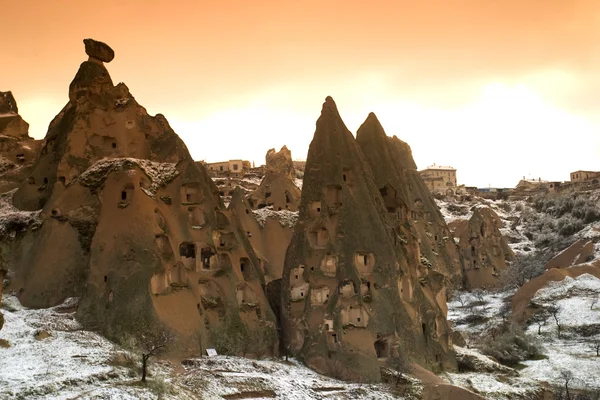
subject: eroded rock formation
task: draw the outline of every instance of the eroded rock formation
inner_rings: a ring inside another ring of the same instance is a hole
[[[85,40],[86,51],[92,58],[82,63],[69,89],[69,102],[50,124],[40,156],[36,161],[30,178],[21,184],[12,198],[14,206],[40,217],[36,223],[22,225],[3,237],[2,243],[9,267],[14,272],[10,287],[17,291],[20,301],[27,307],[50,307],[69,297],[82,296],[76,315],[86,326],[100,329],[111,338],[119,338],[143,326],[164,327],[177,333],[185,348],[212,347],[230,354],[272,354],[277,342],[276,321],[263,291],[264,279],[261,265],[233,210],[225,210],[216,187],[203,168],[193,162],[186,147],[162,115],[150,116],[131,94],[125,84],[114,85],[103,63],[112,60],[113,51],[103,43]]]
[[[357,131],[357,141],[366,157],[373,172],[375,183],[383,199],[391,229],[391,234],[395,242],[402,250],[403,254],[411,268],[412,277],[421,278],[433,272],[442,274],[450,280],[459,281],[461,272],[459,255],[449,230],[442,215],[417,170],[409,145],[396,137],[388,137],[374,113],[370,113],[366,120]]]
[[[570,246],[556,255],[545,265],[545,269],[560,268],[567,268],[576,265],[582,264],[587,262],[593,258],[594,250],[594,243],[591,241],[583,239],[579,239]]]
[[[512,310],[511,317],[516,323],[523,323],[527,321],[530,316],[540,311],[540,307],[536,305],[532,304],[531,300],[539,290],[548,285],[549,282],[556,282],[564,280],[567,277],[575,278],[584,274],[590,274],[600,279],[600,259],[593,262],[565,268],[552,268],[544,272],[541,276],[531,279],[518,289],[511,301]]]
[[[248,196],[248,200],[253,209],[257,209],[270,206],[276,211],[283,210],[297,211],[300,199],[301,193],[300,189],[295,185],[295,173],[290,150],[284,145],[278,153],[274,149],[270,149],[266,155],[266,173],[259,187]]]
[[[514,255],[505,238],[499,230],[502,226],[502,222],[498,215],[489,207],[475,209],[470,220],[458,220],[451,223],[450,227],[454,235],[459,241],[458,245],[463,259],[463,277],[465,286],[469,289],[478,288],[494,288],[501,284],[500,273],[508,267],[508,262],[514,260]]]
[[[404,254],[400,238],[395,236],[387,209],[368,162],[355,139],[345,126],[332,99],[328,97],[324,103],[308,153],[298,220],[286,257],[282,285],[283,327],[287,346],[311,367],[320,372],[346,379],[376,381],[380,379],[379,360],[400,353],[430,368],[455,367],[456,363],[451,350],[450,332],[440,303],[445,304],[444,284],[445,276],[441,273],[425,273],[418,281],[408,262],[415,259]],[[398,202],[394,212],[402,210]],[[405,215],[403,223],[411,225]]]
[[[0,92],[0,193],[16,188],[20,182],[27,178],[42,146],[42,141],[38,140],[34,140],[28,135],[29,128],[29,124],[19,115],[16,100],[10,91],[6,92]]]

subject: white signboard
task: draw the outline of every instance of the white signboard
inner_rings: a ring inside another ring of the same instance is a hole
[[[217,351],[214,349],[206,349],[207,354],[209,357],[216,356],[217,356]]]

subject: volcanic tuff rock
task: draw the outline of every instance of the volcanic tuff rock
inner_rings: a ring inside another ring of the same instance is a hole
[[[373,172],[375,183],[384,202],[394,242],[401,247],[403,254],[411,268],[411,276],[418,278],[425,276],[431,271],[439,273],[456,282],[460,280],[461,270],[460,258],[450,232],[440,211],[418,172],[409,145],[396,137],[388,137],[375,114],[371,113],[357,131],[357,141],[366,157]]]
[[[6,272],[3,268],[2,258],[0,258],[0,306],[2,303],[2,299],[3,285],[4,277]],[[4,318],[2,313],[0,311],[0,330],[2,329],[4,322]]]
[[[439,303],[444,303],[444,274],[433,273],[416,282],[411,275],[406,256],[393,236],[388,214],[368,163],[355,139],[343,123],[333,100],[329,96],[324,103],[308,153],[298,220],[292,240],[287,252],[282,283],[282,321],[286,345],[310,366],[320,372],[346,379],[376,381],[380,379],[378,358],[401,354],[429,367],[456,367],[449,339],[447,322]]]
[[[498,287],[501,283],[499,278],[502,271],[508,267],[508,262],[514,260],[514,254],[504,237],[499,230],[502,226],[502,222],[498,215],[489,207],[477,208],[469,220],[459,220],[451,222],[450,227],[455,237],[459,239],[459,247],[463,261],[463,277],[466,288],[470,289],[479,288],[491,288]]]
[[[22,118],[18,113],[18,109],[16,101],[10,91],[8,92],[0,92],[0,193],[14,189],[21,182],[29,176],[35,160],[42,146],[42,140],[33,140],[28,134],[29,125]]]
[[[449,284],[459,285],[461,277],[461,261],[452,237],[443,217],[418,172],[409,145],[396,137],[388,137],[374,113],[370,113],[365,121],[358,129],[356,140],[372,170],[374,182],[380,195],[376,197],[382,204],[386,212],[386,225],[395,248],[400,254],[399,258],[403,273],[399,280],[401,298],[412,319],[413,327],[420,327],[434,333],[431,340],[425,341],[426,353],[442,360],[442,354],[447,353],[451,347],[452,328],[447,321],[446,291]],[[451,356],[446,361],[452,366],[453,360]]]
[[[278,153],[274,149],[270,149],[266,155],[266,173],[259,187],[248,196],[248,200],[251,206],[255,209],[272,206],[274,210],[284,210],[297,211],[300,199],[301,192],[294,182],[295,178],[295,173],[290,150],[284,145]]]
[[[0,239],[0,247],[14,276],[9,287],[17,291],[21,302],[27,307],[48,307],[58,304],[68,297],[81,297],[76,317],[86,326],[101,329],[109,337],[119,339],[145,326],[173,330],[179,338],[183,349],[214,347],[220,352],[232,354],[273,354],[277,340],[275,318],[263,291],[264,280],[260,262],[232,210],[225,210],[217,189],[203,167],[196,166],[186,147],[162,115],[150,116],[137,102],[123,83],[114,86],[104,65],[94,61],[84,61],[70,86],[68,103],[50,124],[43,148],[29,179],[21,184],[13,197],[13,205],[39,216],[39,224],[20,226]]]
[[[103,62],[110,63],[114,58],[114,52],[112,48],[105,43],[88,38],[83,40],[85,47],[85,51],[87,55]]]
[[[290,150],[284,145],[278,153],[274,148],[267,151],[266,157],[266,174],[273,173],[283,175],[291,180],[295,180],[295,174],[294,167]]]

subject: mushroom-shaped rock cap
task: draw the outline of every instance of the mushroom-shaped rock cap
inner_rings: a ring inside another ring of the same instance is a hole
[[[93,57],[103,62],[111,62],[114,58],[114,52],[112,48],[105,43],[88,38],[83,40],[85,47],[86,54],[91,57]]]

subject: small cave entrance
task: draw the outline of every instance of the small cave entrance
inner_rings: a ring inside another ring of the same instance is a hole
[[[422,323],[421,326],[423,335],[425,339],[426,341],[427,339],[427,325],[424,323]]]
[[[290,204],[292,202],[291,195],[288,191],[285,191],[285,198],[286,204]]]
[[[215,254],[212,250],[211,248],[202,248],[200,253],[201,262],[201,266],[203,270],[210,270],[211,268],[211,260],[212,258]]]
[[[359,273],[364,274],[372,273],[375,262],[375,257],[373,253],[369,252],[357,252],[354,257],[355,265]]]
[[[316,217],[320,216],[321,212],[321,201],[312,201],[309,206],[309,215],[312,217]]]
[[[390,357],[390,347],[388,341],[384,338],[378,338],[374,343],[374,347],[376,352],[377,358],[386,358]]]
[[[190,184],[181,186],[180,191],[181,203],[201,203],[203,199],[203,194],[201,189],[198,184]]]
[[[342,180],[347,184],[351,184],[353,179],[352,178],[352,171],[348,168],[344,168],[342,171]]]
[[[243,257],[239,259],[240,270],[245,280],[250,280],[253,276],[253,266],[249,258],[245,257]]]
[[[336,333],[332,332],[327,332],[327,341],[328,347],[330,351],[335,351],[336,347],[338,343],[338,338]]]
[[[134,188],[133,184],[129,183],[122,189],[120,199],[121,203],[128,203],[132,200]]]
[[[194,243],[186,242],[180,243],[179,250],[181,260],[185,267],[191,269],[195,269],[196,259],[196,247]]]

